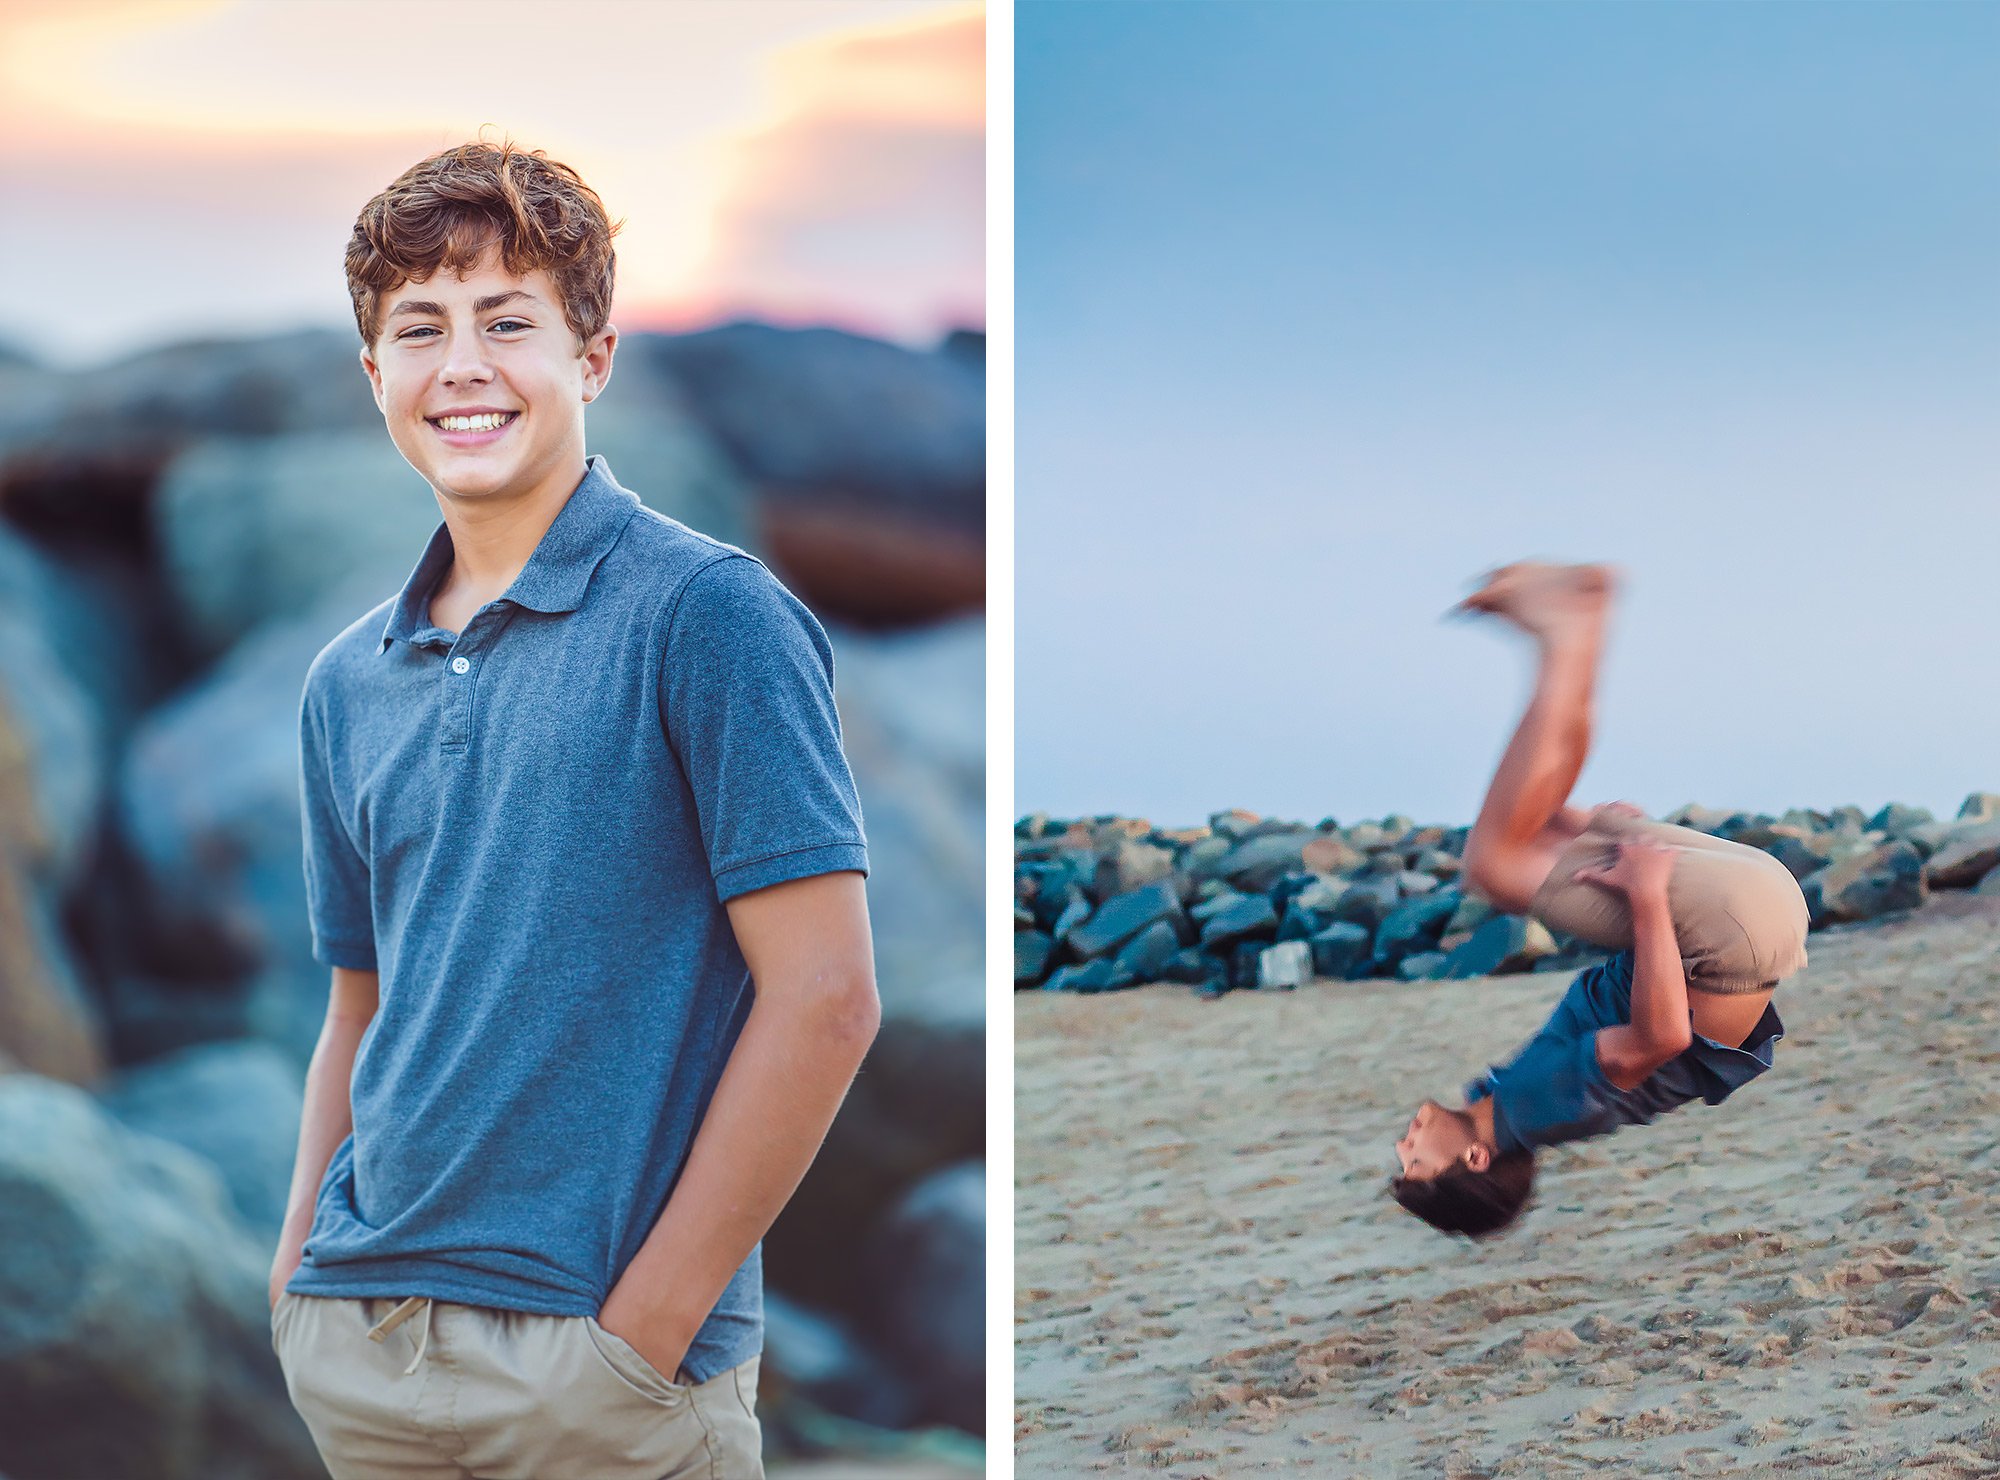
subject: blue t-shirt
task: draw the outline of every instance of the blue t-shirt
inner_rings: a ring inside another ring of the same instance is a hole
[[[1691,1045],[1631,1090],[1620,1090],[1608,1080],[1596,1057],[1597,1030],[1630,1022],[1634,957],[1628,949],[1580,972],[1545,1024],[1507,1064],[1494,1067],[1466,1088],[1468,1104],[1490,1094],[1493,1099],[1495,1140],[1502,1153],[1608,1134],[1624,1125],[1642,1124],[1698,1098],[1713,1106],[1771,1066],[1774,1044],[1783,1037],[1783,1024],[1768,1002],[1754,1030],[1740,1047],[1727,1046],[1696,1032]]]
[[[328,965],[380,971],[380,1007],[361,1040],[351,1085],[353,1131],[330,1160],[292,1292],[346,1297],[414,1295],[535,1313],[594,1316],[664,1208],[751,1004],[752,985],[723,901],[789,879],[868,867],[859,807],[840,745],[829,642],[813,617],[758,560],[643,507],[597,456],[512,585],[452,634],[429,621],[429,595],[453,556],[449,528],[440,523],[403,591],[339,634],[311,664],[300,705],[306,879],[315,957]],[[761,1251],[751,1252],[697,1334],[684,1364],[699,1383],[756,1354],[762,1341]]]

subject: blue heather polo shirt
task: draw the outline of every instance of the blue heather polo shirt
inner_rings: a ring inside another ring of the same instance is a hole
[[[1467,1103],[1492,1095],[1495,1141],[1502,1153],[1608,1134],[1625,1125],[1643,1124],[1698,1098],[1714,1106],[1772,1065],[1774,1044],[1783,1037],[1783,1024],[1768,1002],[1754,1030],[1741,1046],[1727,1046],[1696,1031],[1690,1046],[1629,1091],[1611,1084],[1596,1057],[1596,1034],[1602,1028],[1630,1022],[1634,956],[1628,949],[1580,972],[1546,1023],[1512,1059],[1466,1087]]]
[[[414,1296],[551,1315],[594,1317],[665,1206],[752,1001],[752,984],[723,903],[746,892],[826,871],[868,871],[861,818],[833,704],[831,648],[819,624],[758,560],[646,508],[595,458],[512,585],[452,634],[429,621],[429,596],[453,558],[449,527],[440,523],[402,592],[343,630],[310,665],[300,712],[306,891],[316,959],[328,965],[380,971],[380,1007],[360,1042],[352,1080],[353,1131],[331,1157],[291,1292],[329,1296]],[[738,1269],[684,1359],[691,1379],[704,1382],[762,1349],[761,1248]]]

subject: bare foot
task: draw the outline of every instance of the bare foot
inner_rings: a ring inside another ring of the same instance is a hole
[[[1601,564],[1562,565],[1530,561],[1502,566],[1489,574],[1480,588],[1458,605],[1455,612],[1494,614],[1547,643],[1571,637],[1594,637],[1600,632],[1617,581],[1613,567]]]

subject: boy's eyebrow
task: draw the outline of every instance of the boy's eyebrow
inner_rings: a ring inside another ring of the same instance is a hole
[[[478,315],[516,299],[525,299],[532,302],[541,302],[536,296],[523,290],[511,290],[501,293],[483,296],[474,301],[473,312]],[[441,317],[447,316],[445,308],[436,302],[423,300],[405,299],[398,303],[387,317],[392,318],[405,313]]]

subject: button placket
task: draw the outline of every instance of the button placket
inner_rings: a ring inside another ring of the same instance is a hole
[[[468,743],[472,716],[472,701],[476,671],[474,662],[462,653],[453,652],[446,664],[442,680],[445,688],[441,710],[445,718],[439,744],[447,750],[462,751]]]

